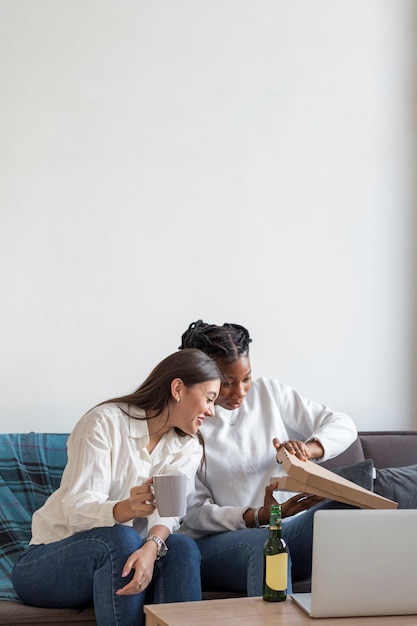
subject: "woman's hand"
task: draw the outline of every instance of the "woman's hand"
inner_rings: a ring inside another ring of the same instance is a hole
[[[272,483],[274,484],[269,485],[265,488],[264,501],[263,505],[259,513],[259,517],[261,525],[265,525],[269,524],[270,518],[270,510],[272,505],[276,505],[278,503],[273,496],[273,492],[277,487],[277,483]]]
[[[156,551],[156,545],[152,542],[145,542],[142,547],[131,554],[125,564],[122,573],[122,577],[126,577],[134,570],[132,580],[122,588],[116,591],[116,595],[134,595],[143,592],[149,584],[152,579],[155,561],[157,556]]]
[[[132,518],[144,518],[151,514],[157,506],[154,499],[154,493],[151,487],[153,479],[152,478],[147,480],[143,485],[132,487],[130,491],[129,504],[133,514]]]
[[[156,506],[154,499],[154,494],[151,487],[153,479],[151,478],[141,485],[130,488],[130,495],[128,499],[118,502],[113,508],[113,514],[114,518],[117,522],[122,523],[138,518],[144,518],[151,514],[155,510]]]
[[[281,504],[281,510],[283,518],[292,516],[302,511],[307,510],[324,500],[325,498],[305,493],[301,493],[294,496],[285,502]]]
[[[325,498],[305,493],[301,493],[294,496],[288,500],[281,504],[282,518],[289,517],[304,510],[306,510],[324,500]],[[273,492],[278,489],[278,482],[274,482],[265,488],[264,502],[258,514],[259,520],[261,525],[265,525],[269,524],[270,518],[270,512],[271,506],[278,503],[273,496]]]
[[[299,440],[292,439],[281,443],[278,438],[274,438],[272,442],[277,452],[282,448],[285,448],[290,454],[294,454],[297,458],[303,461],[306,461],[312,458],[314,459],[323,457],[324,450],[321,444],[316,440],[312,440],[305,443]]]

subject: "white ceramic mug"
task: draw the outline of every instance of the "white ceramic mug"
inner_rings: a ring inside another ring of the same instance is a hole
[[[185,515],[186,509],[186,484],[187,478],[185,474],[181,473],[167,473],[153,476],[153,484],[157,509],[161,517],[175,517]]]

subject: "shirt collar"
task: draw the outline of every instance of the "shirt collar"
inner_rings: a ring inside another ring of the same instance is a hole
[[[149,442],[148,424],[146,419],[144,419],[146,415],[145,411],[133,405],[124,404],[120,406],[124,412],[125,411],[128,417],[128,426],[130,437],[141,440],[139,442],[141,449],[147,446]]]
[[[141,448],[145,448],[149,444],[150,438],[149,439],[148,422],[144,419],[146,415],[145,411],[135,406],[126,404],[122,407],[128,414],[130,436],[139,440],[139,444]],[[178,435],[172,427],[163,437],[166,448],[165,449],[165,453],[176,453],[189,443],[191,437]],[[194,438],[198,440],[197,437],[192,437]]]

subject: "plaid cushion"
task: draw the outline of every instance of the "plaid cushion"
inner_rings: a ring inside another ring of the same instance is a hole
[[[48,496],[58,488],[63,470],[67,460],[66,442],[69,434],[54,434],[29,433],[25,434],[0,434],[0,595],[0,599],[18,599],[11,582],[11,571],[19,556],[27,549],[31,536],[31,520],[33,512],[43,505]]]

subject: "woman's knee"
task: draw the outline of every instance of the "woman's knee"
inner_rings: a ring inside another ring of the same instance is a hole
[[[143,545],[144,541],[134,528],[124,525],[116,525],[109,528],[108,541],[114,544],[116,548],[121,550],[130,554],[141,547]]]
[[[116,525],[111,527],[105,527],[93,529],[84,533],[80,533],[72,536],[72,539],[78,543],[78,548],[95,555],[99,559],[101,555],[112,554],[114,558],[126,559],[131,554],[142,546],[144,541],[140,535],[132,527],[124,525]]]
[[[199,549],[195,540],[185,535],[174,533],[169,536],[166,542],[168,549],[172,556],[176,554],[196,562],[200,563],[201,558]]]

